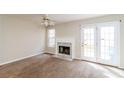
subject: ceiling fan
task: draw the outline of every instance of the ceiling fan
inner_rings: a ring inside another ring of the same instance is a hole
[[[55,21],[50,19],[48,16],[48,14],[44,14],[42,17],[41,25],[44,25],[46,27],[50,26],[54,26],[55,25]]]

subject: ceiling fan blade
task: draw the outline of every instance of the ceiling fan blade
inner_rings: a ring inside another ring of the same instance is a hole
[[[42,20],[48,19],[46,14],[42,14],[41,17]]]

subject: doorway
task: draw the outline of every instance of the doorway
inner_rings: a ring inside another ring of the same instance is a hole
[[[81,27],[81,55],[83,60],[86,60],[100,63],[110,65],[118,66],[119,64],[119,48],[118,50],[119,43],[118,45],[119,40],[117,39],[119,39],[118,34],[119,36],[119,22],[107,22],[105,23],[101,23],[93,25],[94,24],[90,25],[86,25]]]

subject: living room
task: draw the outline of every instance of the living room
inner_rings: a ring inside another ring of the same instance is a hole
[[[123,22],[124,18],[124,14],[113,14],[109,15],[105,14],[21,14],[11,15],[0,15],[1,25],[1,49],[1,54],[0,65],[1,63],[0,77],[57,77],[92,77],[90,78],[97,77],[95,78],[102,77],[124,77],[123,66],[124,68],[123,49],[123,30],[124,24]],[[40,69],[37,71],[34,67],[36,65],[42,68],[43,64],[47,64],[45,70]],[[86,67],[81,67],[79,71],[75,71],[78,67],[79,63],[81,65],[86,65]],[[76,64],[73,66],[77,66],[77,68],[69,68],[72,64]],[[60,65],[60,61],[64,61],[64,63]],[[50,59],[56,62],[51,65],[52,61]],[[100,71],[96,71],[96,69],[103,69]],[[68,64],[68,67],[62,67]],[[24,71],[24,68],[27,68],[27,71]],[[57,68],[58,72],[53,69]],[[51,73],[47,70],[51,69]],[[52,67],[53,64],[57,67]],[[17,71],[13,70],[17,68]],[[60,75],[61,69],[63,69]],[[71,72],[72,69],[75,72]],[[104,74],[101,74],[103,70]],[[46,61],[46,63],[41,61]],[[15,67],[12,65],[15,64]],[[48,65],[50,68],[47,68]],[[35,72],[35,74],[32,73]]]
[[[124,41],[123,43],[124,35],[124,0],[0,0],[0,92],[3,93],[101,93],[124,93],[123,84],[124,86],[124,56]]]

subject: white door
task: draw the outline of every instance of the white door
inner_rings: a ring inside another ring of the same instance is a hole
[[[82,59],[92,61],[96,61],[96,37],[95,39],[96,35],[96,27],[91,25],[87,26],[82,27],[81,36],[81,42],[82,40],[81,44],[81,48],[82,52],[81,50]]]
[[[117,56],[118,58],[117,48],[118,50],[117,45],[118,45],[117,40],[119,38],[117,38],[119,27],[118,28],[118,23],[116,22],[110,22],[108,23],[98,24],[97,28],[98,32],[98,37],[97,35],[98,39],[97,41],[98,43],[98,47],[97,45],[98,49],[98,55],[97,62],[98,62],[106,64],[113,65],[117,66],[118,65]]]
[[[118,42],[119,42],[118,38],[119,26],[119,22],[109,22],[105,23],[101,23],[96,25],[92,25],[82,26],[81,35],[81,52],[82,58],[83,60],[87,60],[96,62],[105,64],[118,66],[119,62],[118,60],[119,58],[119,54],[118,49],[119,51]]]

